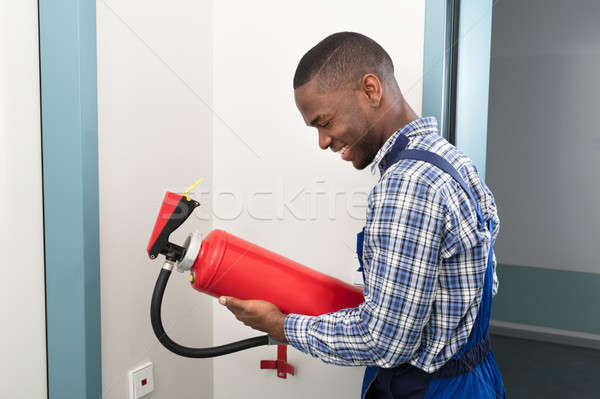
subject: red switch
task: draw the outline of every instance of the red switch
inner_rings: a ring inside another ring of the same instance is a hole
[[[145,378],[141,380],[141,385],[144,386],[147,384],[147,378],[146,380]]]

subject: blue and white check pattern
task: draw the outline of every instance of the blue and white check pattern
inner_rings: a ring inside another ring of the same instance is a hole
[[[450,175],[423,161],[402,160],[388,167],[382,163],[399,135],[404,133],[410,140],[406,148],[427,150],[441,155],[456,168],[470,186],[486,220],[493,219],[497,227],[499,223],[493,195],[480,179],[473,162],[437,133],[435,118],[420,118],[403,127],[388,139],[374,158],[372,172],[379,166],[382,176],[369,195],[363,249],[363,262],[365,279],[364,296],[366,301],[357,307],[318,316],[290,314],[285,319],[285,334],[290,344],[302,351],[329,363],[348,366],[373,365],[390,368],[407,362],[430,373],[441,367],[466,343],[477,315],[482,292],[491,236],[485,227],[477,222],[476,212],[467,195]],[[498,286],[494,260],[494,295]],[[494,240],[499,230],[496,226]]]

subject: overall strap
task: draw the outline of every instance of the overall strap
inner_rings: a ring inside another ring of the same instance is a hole
[[[357,235],[356,253],[358,258],[359,264],[359,268],[356,270],[362,272],[363,276],[363,282],[364,280],[364,274],[363,261],[362,259],[363,255],[364,233],[364,227]]]
[[[479,346],[484,345],[487,338],[489,322],[491,314],[493,278],[493,244],[490,244],[485,274],[481,301],[476,319],[467,342],[452,359],[461,358],[465,353],[470,353]],[[487,228],[492,236],[494,228],[493,219],[486,224],[482,214],[481,209],[470,188],[456,169],[445,159],[439,155],[428,151],[422,150],[409,149],[409,150],[400,151],[394,154],[390,154],[396,162],[402,159],[420,160],[431,164],[451,175],[468,196],[477,213],[478,221]],[[449,363],[447,369],[454,369]]]
[[[400,160],[404,159],[419,160],[429,163],[437,167],[452,176],[456,182],[460,185],[468,196],[472,204],[476,210],[478,219],[480,223],[484,223],[483,216],[478,202],[473,195],[471,190],[458,171],[445,159],[441,156],[430,151],[413,149],[409,149],[390,154],[390,162],[395,163]]]

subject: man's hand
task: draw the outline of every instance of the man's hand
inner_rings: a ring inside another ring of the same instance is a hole
[[[280,312],[278,308],[273,304],[262,300],[242,300],[231,297],[223,296],[219,298],[219,303],[227,307],[235,316],[238,320],[253,328],[267,333],[277,341],[287,342],[284,330],[284,323],[286,315]]]

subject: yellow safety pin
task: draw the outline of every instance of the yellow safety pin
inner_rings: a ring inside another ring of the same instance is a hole
[[[183,197],[184,195],[189,202],[191,199],[189,195],[189,194],[196,186],[200,184],[203,180],[204,179],[200,178],[189,187],[182,195]]]

